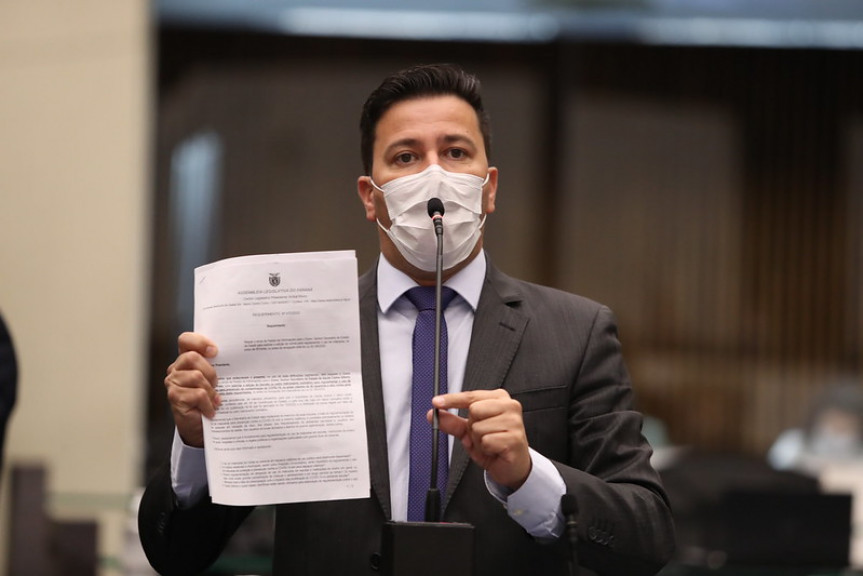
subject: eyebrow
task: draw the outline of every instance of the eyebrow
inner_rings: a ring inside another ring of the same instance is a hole
[[[442,142],[446,144],[461,143],[465,144],[475,150],[477,149],[477,145],[472,138],[465,135],[457,134],[445,134],[441,139]],[[394,149],[404,147],[413,148],[419,145],[421,141],[417,138],[407,137],[395,141],[388,145],[384,150],[384,155],[388,155]]]
[[[393,149],[402,148],[402,147],[413,148],[417,146],[420,140],[413,138],[403,138],[390,143],[383,151],[385,156],[389,155]]]
[[[443,137],[443,141],[448,144],[457,143],[464,143],[475,149],[477,148],[477,144],[475,143],[473,139],[465,135],[458,134],[450,135],[448,134]]]

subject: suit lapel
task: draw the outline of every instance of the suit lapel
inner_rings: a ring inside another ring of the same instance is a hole
[[[359,286],[362,364],[362,374],[369,459],[371,486],[381,505],[386,518],[392,518],[391,509],[387,443],[381,375],[378,329],[376,279],[376,268],[374,267],[359,278]]]
[[[463,385],[463,390],[491,390],[501,388],[521,341],[529,318],[520,310],[521,296],[518,287],[514,281],[500,272],[489,261],[486,276],[474,320]],[[451,459],[446,499],[447,503],[471,460],[459,441],[455,442]]]

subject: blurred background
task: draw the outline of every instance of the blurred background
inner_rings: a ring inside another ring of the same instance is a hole
[[[480,0],[411,8],[392,1],[208,0],[82,0],[71,5],[49,0],[0,0],[0,310],[12,336],[18,361],[18,398],[7,428],[0,508],[0,576],[11,562],[12,469],[17,467],[28,485],[43,483],[47,524],[90,524],[100,575],[136,574],[132,515],[137,491],[168,454],[172,425],[161,382],[181,331],[191,328],[192,268],[215,259],[253,253],[356,249],[362,271],[377,257],[377,231],[365,219],[354,186],[360,172],[358,119],[363,100],[385,75],[413,63],[454,61],[480,76],[493,127],[492,161],[501,171],[497,210],[487,227],[486,246],[494,262],[510,274],[578,293],[607,304],[615,311],[640,410],[650,417],[648,432],[659,447],[730,458],[722,473],[766,459],[777,437],[808,422],[818,400],[840,381],[860,389],[863,364],[863,3],[853,0]]]

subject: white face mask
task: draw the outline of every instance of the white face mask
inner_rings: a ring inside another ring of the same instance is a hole
[[[437,244],[432,221],[428,214],[427,204],[429,199],[438,197],[445,207],[443,245],[443,268],[448,269],[460,263],[470,255],[480,237],[485,218],[482,212],[482,189],[489,179],[489,175],[484,179],[470,174],[447,172],[435,163],[421,172],[395,179],[379,187],[371,180],[372,185],[383,193],[391,223],[389,231],[378,223],[405,259],[414,266],[425,271],[434,271],[436,267]]]

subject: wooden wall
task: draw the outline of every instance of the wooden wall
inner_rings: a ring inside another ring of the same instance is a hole
[[[561,213],[574,218],[558,228],[574,254],[558,267],[561,282],[609,303],[618,313],[643,409],[667,421],[674,441],[714,449],[763,453],[782,428],[801,423],[814,396],[841,377],[860,374],[860,244],[860,122],[863,92],[859,53],[651,48],[595,46],[575,51],[580,64],[571,97],[569,129],[573,142]]]
[[[151,449],[164,456],[168,421],[160,378],[175,349],[177,284],[168,201],[171,153],[185,138],[209,130],[223,138],[222,209],[213,258],[247,253],[356,248],[363,269],[376,256],[376,232],[363,219],[353,183],[359,174],[357,121],[362,100],[385,74],[415,62],[458,61],[481,76],[494,127],[493,160],[501,169],[500,208],[488,225],[487,245],[495,262],[513,274],[578,292],[614,308],[641,409],[665,421],[673,442],[714,450],[762,454],[782,428],[802,422],[812,398],[841,374],[860,376],[863,315],[860,304],[863,150],[863,54],[857,52],[645,47],[602,44],[527,46],[319,40],[169,29],[161,32],[155,211],[156,234],[152,348]]]

